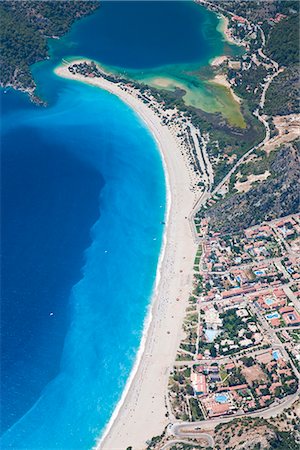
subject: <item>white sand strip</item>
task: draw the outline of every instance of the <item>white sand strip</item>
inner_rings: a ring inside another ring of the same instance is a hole
[[[107,450],[125,450],[130,445],[135,450],[147,448],[146,440],[161,433],[170,420],[166,416],[166,400],[169,372],[172,367],[182,334],[182,324],[189,294],[192,288],[192,269],[196,248],[188,218],[195,201],[195,194],[191,192],[189,174],[181,153],[182,148],[166,125],[162,125],[159,115],[134,95],[124,91],[116,84],[101,78],[87,78],[78,74],[72,75],[66,66],[60,66],[55,71],[57,75],[91,84],[106,90],[116,95],[136,111],[151,131],[157,142],[163,158],[170,193],[169,210],[165,232],[165,247],[161,259],[156,286],[151,305],[143,340],[137,361],[124,393],[98,447]]]

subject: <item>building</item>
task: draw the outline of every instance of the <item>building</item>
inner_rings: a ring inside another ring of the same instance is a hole
[[[300,323],[300,316],[298,312],[291,306],[286,306],[288,307],[284,307],[279,310],[281,314],[283,320],[286,325],[286,326],[290,326],[299,325]]]
[[[219,403],[213,398],[209,397],[201,400],[202,404],[207,412],[208,416],[211,417],[217,417],[222,415],[227,414],[231,411],[232,407],[231,406],[228,402],[224,403]]]
[[[195,395],[203,395],[207,394],[207,389],[206,376],[201,373],[199,373],[192,371],[191,376],[191,380]]]

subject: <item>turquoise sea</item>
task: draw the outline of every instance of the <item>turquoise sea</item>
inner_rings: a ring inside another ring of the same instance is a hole
[[[166,188],[161,158],[154,139],[134,112],[113,95],[96,88],[56,77],[52,70],[64,57],[85,56],[121,67],[151,68],[165,64],[194,62],[217,55],[215,44],[219,33],[207,41],[202,33],[200,25],[216,17],[190,2],[104,2],[95,14],[77,23],[63,40],[51,42],[51,59],[33,66],[33,71],[40,93],[48,102],[47,108],[34,106],[23,93],[1,90],[1,164],[2,192],[1,343],[1,394],[2,399],[1,418],[2,435],[1,449],[91,449],[103,430],[120,398],[136,357],[154,283],[162,240],[166,207]]]

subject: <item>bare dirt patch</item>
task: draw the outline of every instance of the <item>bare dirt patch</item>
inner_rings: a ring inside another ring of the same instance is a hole
[[[240,192],[247,192],[252,188],[252,184],[255,182],[259,181],[260,182],[266,180],[271,174],[267,169],[264,173],[256,175],[252,174],[248,176],[246,181],[242,182],[238,180],[237,180],[235,184],[235,188]],[[239,173],[237,177],[238,179],[238,176],[242,176]]]
[[[247,382],[252,385],[254,381],[260,381],[264,382],[267,381],[267,377],[266,376],[260,367],[256,364],[249,367],[245,367],[242,369],[242,373],[245,377]]]
[[[264,150],[269,154],[273,150],[277,148],[281,145],[285,143],[291,142],[296,139],[300,137],[300,114],[293,114],[285,116],[276,116],[272,119],[275,126],[278,131],[278,135],[273,138],[264,146]]]

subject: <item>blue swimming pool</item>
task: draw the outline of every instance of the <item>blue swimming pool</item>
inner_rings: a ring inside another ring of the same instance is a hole
[[[213,342],[217,335],[218,335],[218,331],[217,330],[213,330],[207,329],[205,332],[205,336],[207,340],[209,343]]]
[[[281,358],[281,354],[280,351],[276,350],[275,349],[272,353],[273,358],[276,360],[279,360],[277,359]]]
[[[266,315],[266,318],[269,320],[271,320],[275,318],[280,318],[280,314],[279,313],[275,311],[275,312],[270,313]]]
[[[262,270],[258,270],[254,271],[255,275],[263,275],[266,273]]]
[[[227,403],[229,400],[229,395],[225,393],[223,395],[223,393],[221,394],[216,394],[215,397],[215,401],[222,404],[225,403]]]
[[[268,305],[272,305],[274,303],[274,299],[272,298],[267,298],[266,300],[265,298],[265,303]]]

